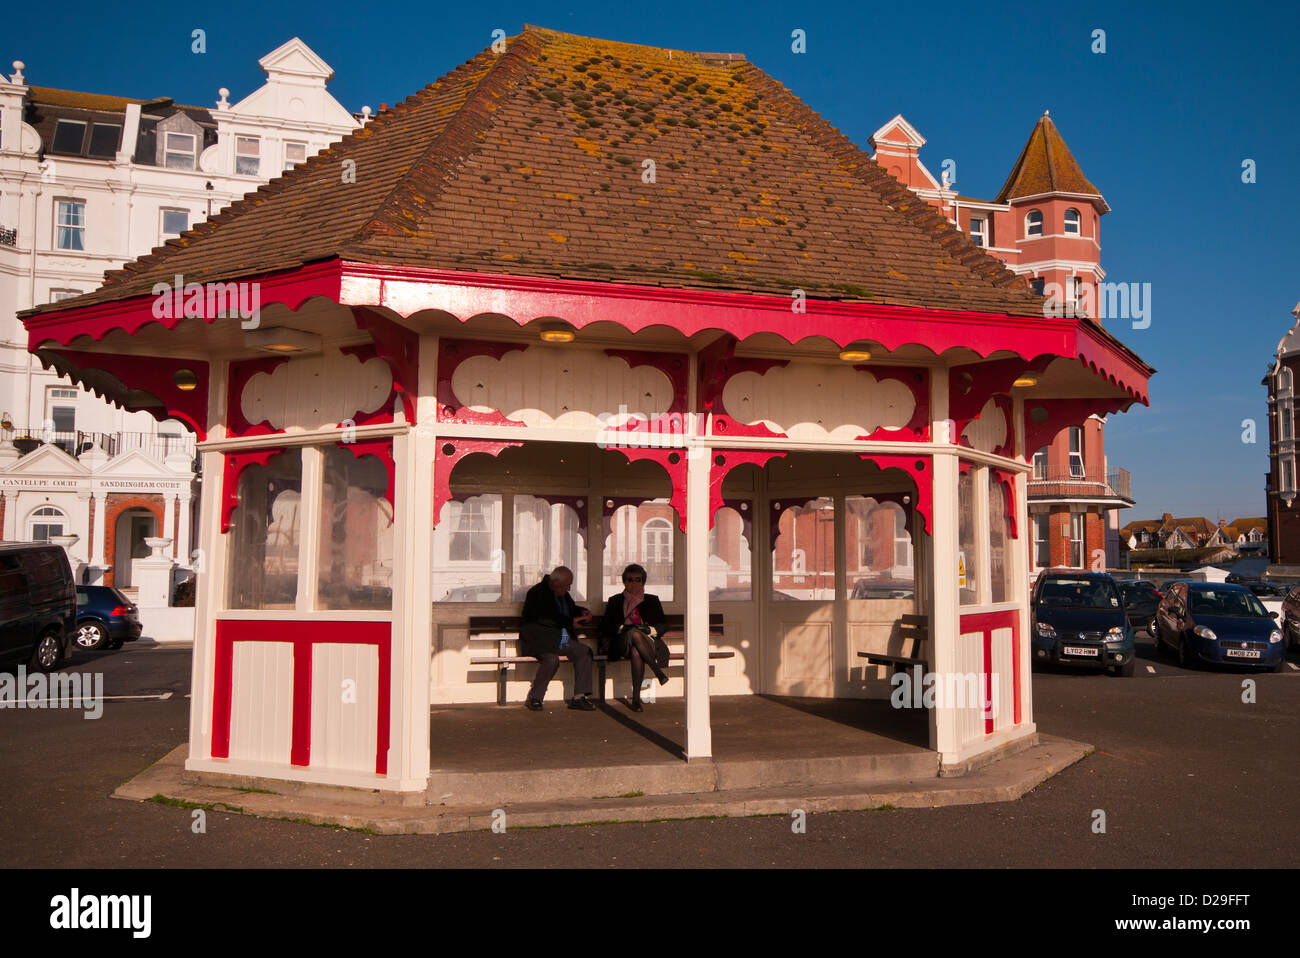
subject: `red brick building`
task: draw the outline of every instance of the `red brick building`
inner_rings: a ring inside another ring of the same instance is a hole
[[[999,258],[1046,298],[1045,315],[1086,315],[1100,320],[1110,310],[1126,315],[1141,305],[1129,300],[1128,289],[1107,289],[1100,263],[1100,218],[1110,209],[1099,190],[1087,179],[1047,112],[1039,119],[997,198],[988,201],[958,194],[946,171],[937,181],[917,155],[926,140],[901,116],[896,116],[870,137],[876,161],[970,236],[972,242]],[[1036,452],[1028,491],[1034,567],[1119,565],[1118,510],[1134,505],[1128,471],[1108,466],[1104,445],[1104,417],[1096,416],[1063,430]]]

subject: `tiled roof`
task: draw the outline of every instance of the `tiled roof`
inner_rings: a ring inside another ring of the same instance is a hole
[[[486,50],[345,139],[151,254],[106,275],[106,285],[94,293],[41,308],[39,313],[144,294],[158,281],[202,282],[279,270],[334,257],[366,263],[788,295],[796,288],[815,298],[1042,316],[1042,301],[999,261],[987,255],[775,80],[737,55],[693,54],[593,39],[528,27],[499,55]],[[647,159],[655,162],[654,182],[648,182]]]
[[[1086,177],[1049,116],[1045,112],[1036,125],[1002,189],[996,197],[996,202],[1003,203],[1013,198],[1055,192],[1061,192],[1101,196],[1100,192]]]

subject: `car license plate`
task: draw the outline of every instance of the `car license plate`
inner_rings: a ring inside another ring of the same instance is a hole
[[[1062,650],[1063,654],[1070,655],[1076,655],[1097,657],[1098,653],[1098,648],[1092,647],[1064,646]]]
[[[1230,657],[1256,659],[1260,658],[1261,654],[1258,650],[1250,650],[1228,649],[1224,653]]]

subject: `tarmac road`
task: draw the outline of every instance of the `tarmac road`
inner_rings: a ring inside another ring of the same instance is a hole
[[[1099,750],[1014,803],[811,815],[802,835],[783,817],[592,826],[433,836],[379,836],[208,811],[206,834],[193,834],[189,809],[109,799],[111,791],[187,738],[189,648],[129,646],[117,652],[77,653],[63,671],[103,671],[107,700],[102,718],[90,722],[74,709],[0,710],[0,848],[8,867],[148,868],[305,867],[854,867],[1222,867],[1295,867],[1300,852],[1300,652],[1282,674],[1181,670],[1168,658],[1154,659],[1150,644],[1140,643],[1136,675],[1130,678],[1075,672],[1036,672],[1032,691],[1039,730],[1092,743]],[[1244,678],[1255,679],[1257,702],[1242,703]],[[1095,810],[1105,811],[1105,834],[1094,832]]]

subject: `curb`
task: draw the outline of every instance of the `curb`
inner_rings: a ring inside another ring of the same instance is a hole
[[[504,819],[507,829],[790,814],[796,808],[811,813],[933,807],[1013,801],[1095,750],[1091,745],[1040,733],[1040,744],[1010,755],[971,774],[956,778],[931,777],[882,784],[794,785],[622,798],[588,798],[509,804],[502,809],[357,805],[317,796],[296,796],[183,782],[182,776],[189,745],[180,745],[112,793],[113,798],[142,802],[160,797],[181,805],[305,823],[364,830],[378,834],[442,834],[490,829]]]

